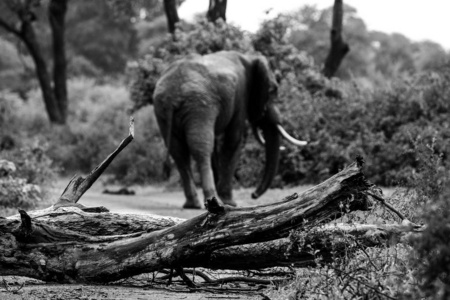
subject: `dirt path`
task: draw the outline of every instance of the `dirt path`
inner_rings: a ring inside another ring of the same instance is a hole
[[[102,193],[105,188],[112,189],[119,189],[120,187],[110,185],[106,186],[101,183],[95,183],[78,202],[87,206],[106,206],[111,212],[135,214],[146,214],[150,213],[165,216],[171,216],[188,219],[205,212],[204,210],[181,209],[184,202],[184,193],[180,190],[168,191],[162,186],[130,187],[136,194],[131,196],[125,195],[111,195]],[[253,189],[239,189],[234,191],[234,197],[240,206],[253,206],[278,201],[287,196],[295,192],[299,193],[307,189],[309,186],[302,186],[283,190],[277,189],[273,189],[266,192],[263,196],[256,200],[251,199],[250,195]],[[66,179],[58,182],[54,189],[54,197],[59,196],[61,192],[70,180]],[[201,189],[197,194],[202,195]]]
[[[67,300],[78,299],[83,300],[106,299],[129,300],[152,300],[175,299],[197,300],[216,299],[258,300],[265,298],[262,294],[255,293],[251,294],[221,293],[222,294],[203,292],[188,292],[178,291],[174,288],[173,290],[157,289],[145,287],[104,286],[84,285],[47,284],[41,284],[37,285],[31,285],[25,286],[16,294],[6,291],[0,287],[0,299],[5,300],[36,300],[40,299],[57,300]],[[10,286],[11,290],[16,290],[21,286]]]

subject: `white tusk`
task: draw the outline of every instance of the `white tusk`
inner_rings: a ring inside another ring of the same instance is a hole
[[[261,143],[261,144],[265,145],[265,140],[260,130],[258,129],[256,129],[257,137]],[[286,147],[282,146],[281,146],[278,148],[282,151],[286,150]]]
[[[298,140],[289,135],[281,125],[277,124],[277,128],[282,136],[288,141],[295,145],[299,146],[303,146],[307,145],[307,142],[305,141]]]
[[[256,129],[257,137],[261,143],[261,144],[265,145],[265,140],[260,130],[258,129]]]

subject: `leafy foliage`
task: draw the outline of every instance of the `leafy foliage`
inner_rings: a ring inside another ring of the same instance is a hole
[[[0,144],[12,144],[12,150],[18,155],[20,148],[32,145],[38,140],[47,145],[43,151],[59,168],[60,173],[72,175],[76,172],[89,172],[111,152],[128,133],[129,107],[128,93],[124,85],[112,83],[98,84],[93,79],[80,78],[75,80],[70,80],[68,86],[71,104],[69,108],[68,122],[67,126],[58,127],[50,126],[45,115],[40,93],[37,89],[30,91],[26,102],[19,98],[13,93],[6,93],[0,94],[0,125],[5,124],[9,126],[0,128]],[[165,153],[163,143],[159,135],[152,107],[148,107],[134,114],[136,122],[136,137],[132,144],[115,159],[112,165],[106,171],[124,183],[146,183],[161,180],[162,176],[159,164],[164,158]],[[39,168],[35,169],[39,173]]]
[[[412,240],[415,251],[410,254],[410,259],[412,264],[416,269],[416,275],[421,281],[421,290],[424,291],[426,296],[435,299],[443,299],[447,298],[450,292],[449,282],[450,270],[449,264],[450,256],[450,252],[448,246],[450,242],[450,219],[448,212],[450,208],[450,204],[448,200],[450,193],[449,185],[450,179],[450,169],[444,165],[442,159],[442,153],[436,152],[436,146],[433,139],[432,143],[428,144],[418,141],[414,143],[417,162],[419,166],[419,171],[412,176],[408,182],[409,201],[411,206],[415,207],[416,212],[415,217],[427,225],[425,230],[422,235],[416,237]],[[417,207],[422,208],[417,211]]]
[[[284,126],[301,139],[309,140],[310,144],[303,148],[297,148],[287,145],[281,157],[279,176],[277,183],[281,185],[318,182],[337,172],[359,155],[368,158],[367,174],[376,184],[389,185],[401,183],[408,179],[417,169],[412,140],[417,137],[430,144],[434,136],[436,151],[443,154],[444,164],[449,152],[448,123],[446,119],[450,108],[448,103],[450,78],[449,64],[437,70],[422,73],[395,80],[390,86],[374,91],[364,88],[355,82],[344,82],[337,79],[329,80],[323,77],[305,53],[298,50],[290,44],[286,38],[288,29],[285,18],[280,17],[264,23],[254,40],[255,48],[270,58],[274,71],[280,74],[279,99],[280,110],[284,116]],[[244,156],[255,157],[259,160],[263,159],[263,150],[259,151],[253,146],[247,146]],[[254,165],[245,157],[243,167]]]
[[[31,209],[43,204],[48,204],[43,200],[47,195],[48,189],[51,185],[55,177],[56,173],[51,160],[45,153],[47,146],[37,143],[32,146],[29,146],[2,151],[0,155],[0,207],[7,214],[9,209],[17,213],[16,208]]]
[[[448,53],[438,44],[431,42],[413,42],[401,34],[390,34],[374,31],[369,31],[364,21],[358,15],[356,9],[344,4],[344,13],[343,28],[345,41],[350,45],[351,50],[344,60],[337,74],[338,78],[347,79],[357,78],[355,79],[373,87],[386,84],[386,79],[396,78],[403,75],[423,71],[434,70],[449,59]],[[329,34],[331,27],[332,7],[321,10],[314,6],[307,5],[296,11],[280,15],[276,19],[281,20],[289,26],[290,30],[284,33],[287,40],[298,49],[305,51],[310,54],[318,65],[323,63],[330,47]]]
[[[130,19],[134,16],[134,10],[127,7],[132,6],[133,1],[127,1],[127,5],[122,6],[121,14],[116,13],[117,9],[107,1],[92,1],[80,0],[69,3],[66,21],[67,32],[66,37],[68,49],[81,59],[73,60],[69,60],[70,69],[80,69],[79,65],[82,57],[82,62],[91,65],[90,69],[94,68],[108,74],[117,74],[125,69],[126,61],[135,55],[137,45],[136,32]],[[87,69],[86,75],[91,75]]]

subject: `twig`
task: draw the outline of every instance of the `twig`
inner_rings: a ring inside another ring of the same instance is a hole
[[[205,273],[201,271],[195,270],[196,271],[192,270],[186,269],[188,270],[184,270],[185,273],[192,274],[195,276],[198,276],[202,278],[206,282],[210,282],[214,279],[212,279]]]
[[[389,204],[387,203],[385,199],[381,197],[370,192],[367,192],[367,194],[375,199],[380,202],[397,215],[402,221],[406,219],[406,217],[401,213]]]
[[[261,276],[261,277],[266,276],[293,276],[295,275],[295,271],[293,270],[289,270],[291,271],[276,271],[270,272],[252,271],[248,271],[248,274],[252,275]]]
[[[275,284],[283,282],[291,278],[275,279],[261,279],[238,276],[235,276],[237,277],[230,277],[220,278],[215,280],[211,280],[208,284],[220,284],[232,282],[237,282],[237,281],[253,283],[260,284],[268,285],[271,284]]]
[[[9,292],[9,288],[8,284],[4,278],[1,279],[3,279],[2,282],[5,289],[5,290]]]
[[[20,290],[24,287],[25,283],[24,281],[19,288],[14,290],[9,288],[8,284],[4,278],[3,278],[2,282],[5,290],[7,291],[5,292],[10,292],[14,294],[18,294]]]
[[[396,299],[392,297],[383,293],[376,288],[362,281],[357,278],[352,276],[351,274],[338,269],[333,267],[330,267],[337,272],[342,273],[347,276],[351,279],[354,280],[360,284],[361,284],[372,290],[378,294],[383,296],[389,299],[391,299],[395,300]]]
[[[366,251],[360,244],[357,240],[357,239],[353,237],[353,239],[356,244],[363,252],[367,257],[371,265],[378,271],[379,271],[379,269],[372,260],[368,253]]]
[[[284,281],[292,278],[292,276],[288,276],[282,279],[263,279],[251,278],[242,276],[228,277],[216,279],[212,279],[204,273],[196,270],[194,275],[197,275],[204,279],[206,284],[210,284],[213,285],[239,281],[267,285],[280,283]],[[194,271],[189,269],[176,268],[174,272],[169,272],[162,269],[160,272],[168,274],[159,278],[162,280],[169,279],[169,281],[171,277],[175,277],[180,276],[188,285],[190,288],[189,284],[183,276],[184,275],[188,280],[195,288],[195,284],[184,274],[194,274]]]
[[[167,286],[169,286],[172,282],[172,281],[174,273],[173,271],[175,270],[171,269],[170,268],[170,272],[168,276],[170,277],[168,277]]]
[[[196,286],[193,282],[193,281],[188,278],[183,270],[183,268],[179,267],[175,269],[180,277],[181,277],[188,287],[193,288],[197,287]]]

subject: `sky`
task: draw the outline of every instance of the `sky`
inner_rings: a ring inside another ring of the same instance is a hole
[[[429,40],[441,44],[446,50],[450,52],[450,0],[343,0],[344,3],[356,8],[358,14],[365,22],[369,30],[375,30],[387,33],[401,33],[413,41]],[[264,19],[271,18],[282,12],[286,12],[294,10],[305,4],[315,5],[320,9],[332,6],[335,0],[227,0],[227,22],[235,24],[246,30],[253,32],[257,30],[260,24]],[[191,20],[194,14],[205,12],[209,4],[209,0],[186,0],[180,7],[178,12],[181,19]],[[265,14],[268,9],[272,9],[269,14]]]

